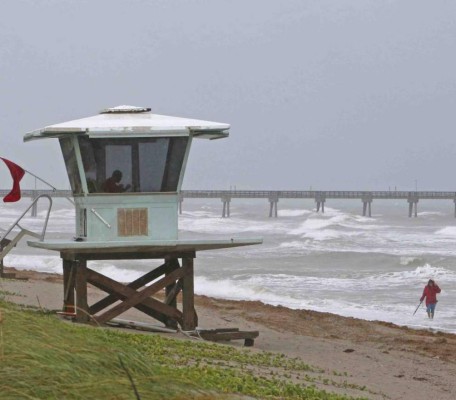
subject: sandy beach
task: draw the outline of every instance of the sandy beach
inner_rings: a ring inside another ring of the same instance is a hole
[[[327,390],[375,399],[432,399],[436,400],[455,399],[456,393],[456,335],[426,330],[416,330],[387,323],[367,321],[330,314],[304,310],[295,310],[267,305],[259,302],[222,300],[197,295],[196,302],[200,328],[238,327],[243,330],[258,330],[260,334],[250,351],[272,351],[298,358],[325,371],[322,375],[332,379],[347,380],[360,388],[365,386],[368,390],[358,390],[353,387],[326,388]],[[30,271],[17,271],[8,267],[5,272],[16,272],[18,277],[28,280],[0,280],[0,289],[6,300],[20,304],[31,305],[57,311],[62,308],[63,288],[61,276]],[[131,311],[121,316],[132,320],[155,322],[139,312]],[[102,298],[105,294],[89,286],[89,302]],[[169,335],[192,341],[180,333]],[[230,344],[242,348],[242,341]]]

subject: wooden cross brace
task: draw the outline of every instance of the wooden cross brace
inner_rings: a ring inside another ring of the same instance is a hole
[[[193,266],[193,258],[182,258],[182,268],[176,258],[166,260],[164,264],[149,272],[127,285],[120,283],[97,272],[88,268],[85,261],[64,261],[64,284],[65,296],[64,303],[68,300],[69,289],[74,285],[76,292],[77,307],[76,312],[76,319],[79,323],[88,321],[90,316],[98,323],[105,323],[116,317],[131,308],[135,308],[173,328],[177,328],[177,323],[185,330],[194,330],[197,325],[197,317],[194,307]],[[101,300],[89,307],[87,303],[87,282],[109,294]],[[150,296],[165,288],[165,299],[163,303]],[[182,291],[182,311],[178,310],[176,298]],[[72,272],[76,271],[74,282],[72,279],[73,273],[67,271],[70,263]],[[106,310],[105,309],[119,300],[122,302]],[[144,286],[163,275],[165,275],[148,286]]]

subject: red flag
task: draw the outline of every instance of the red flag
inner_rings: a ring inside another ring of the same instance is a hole
[[[6,159],[0,157],[0,159],[4,161],[10,171],[11,175],[13,179],[13,187],[10,193],[6,195],[3,199],[4,202],[18,202],[21,198],[21,193],[19,184],[25,173],[24,169],[12,162]]]

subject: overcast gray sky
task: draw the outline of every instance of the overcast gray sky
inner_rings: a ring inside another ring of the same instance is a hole
[[[353,189],[365,190],[394,188],[411,190],[417,180],[419,189],[456,190],[455,168],[456,102],[456,1],[452,0],[331,0],[226,0],[159,1],[149,0],[102,1],[90,0],[0,0],[0,155],[16,162],[62,188],[69,187],[57,139],[22,143],[23,133],[51,124],[93,115],[103,108],[124,104],[148,106],[156,113],[226,122],[232,125],[230,138],[216,141],[194,141],[183,188],[244,189]],[[0,187],[10,185],[6,167],[0,166]]]

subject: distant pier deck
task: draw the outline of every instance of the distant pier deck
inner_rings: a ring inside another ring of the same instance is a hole
[[[240,198],[249,199],[256,199],[263,198],[268,200],[269,204],[269,217],[278,217],[278,203],[280,199],[313,199],[316,204],[316,211],[324,213],[325,204],[328,199],[359,199],[362,203],[362,215],[372,217],[372,203],[374,199],[391,200],[405,200],[408,205],[408,217],[418,217],[418,203],[420,199],[443,200],[451,200],[454,204],[454,215],[456,218],[456,192],[442,191],[310,191],[289,191],[245,190],[187,190],[181,192],[180,205],[179,213],[182,213],[182,203],[185,198],[220,198],[223,204],[222,217],[230,217],[230,205],[231,199]]]
[[[454,206],[454,215],[456,218],[456,192],[444,191],[310,191],[298,191],[284,190],[280,191],[260,190],[185,190],[180,192],[179,213],[182,213],[184,199],[196,198],[200,199],[217,198],[221,200],[222,204],[222,218],[230,217],[230,204],[232,199],[266,199],[269,203],[269,217],[278,217],[278,204],[280,199],[313,199],[316,204],[316,211],[324,213],[325,205],[326,201],[330,199],[359,199],[362,204],[362,215],[372,217],[372,204],[374,200],[404,200],[408,206],[408,217],[418,217],[418,204],[420,200],[449,200],[453,202]],[[72,197],[71,191],[67,190],[34,190],[26,189],[21,192],[23,197],[27,197],[34,198],[42,194],[47,194],[53,197]],[[0,196],[4,197],[10,190],[0,189]],[[36,215],[36,210],[32,209],[32,215]]]

